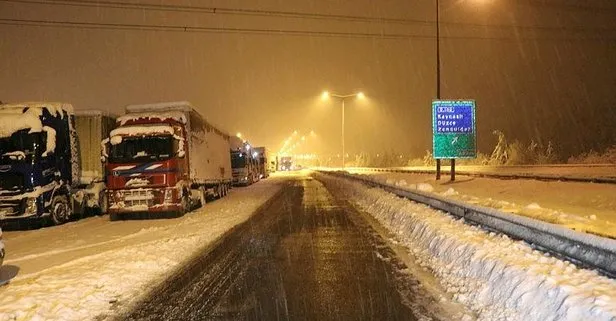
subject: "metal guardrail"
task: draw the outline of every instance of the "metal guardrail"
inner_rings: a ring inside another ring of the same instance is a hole
[[[503,179],[529,179],[545,181],[557,181],[572,182],[591,183],[616,184],[616,177],[589,177],[570,175],[531,174],[523,173],[517,173],[505,174],[486,172],[481,172],[462,170],[456,170],[456,174],[474,177],[481,177]],[[402,173],[425,174],[434,174],[436,170],[424,169],[385,168],[353,168],[354,170],[363,171],[383,172]],[[444,175],[448,175],[451,171],[444,169],[440,172]],[[612,167],[610,166],[600,165],[595,165],[595,167]]]
[[[571,230],[559,225],[549,223],[500,211],[490,208],[473,205],[418,191],[412,191],[398,187],[384,184],[364,175],[353,175],[346,172],[333,172],[319,171],[322,173],[353,180],[358,181],[373,187],[378,187],[396,195],[416,202],[425,204],[433,208],[443,211],[489,230],[505,234],[513,238],[523,240],[543,250],[564,258],[581,265],[599,270],[599,272],[612,278],[616,278],[616,240],[583,233]]]

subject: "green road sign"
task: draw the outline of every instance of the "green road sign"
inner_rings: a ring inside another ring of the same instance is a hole
[[[475,111],[475,100],[434,100],[432,104],[433,132],[433,157],[437,159],[472,158],[476,158],[477,151],[476,144]]]

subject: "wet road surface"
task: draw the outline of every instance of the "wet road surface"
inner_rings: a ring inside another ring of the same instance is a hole
[[[395,259],[393,253],[365,223],[357,212],[344,201],[335,199],[322,184],[305,176],[293,182],[277,200],[250,221],[231,232],[212,249],[192,262],[121,319],[138,320],[417,320],[417,306],[409,294],[409,280],[401,280],[399,271],[405,267]]]

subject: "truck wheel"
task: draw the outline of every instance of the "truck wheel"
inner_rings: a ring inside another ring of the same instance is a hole
[[[182,215],[190,211],[191,209],[191,202],[188,193],[184,193],[182,196],[181,201],[181,207],[182,207],[179,214]]]
[[[220,199],[221,198],[224,196],[224,188],[222,184],[221,184],[217,186],[217,193],[216,198]]]
[[[202,186],[200,187],[199,188],[199,202],[201,203],[201,207],[205,206],[208,200],[207,197],[207,188],[204,187],[206,186]]]
[[[99,216],[103,215],[107,213],[108,205],[107,200],[107,196],[105,192],[100,192],[102,193],[98,201],[98,207],[96,207],[92,208],[93,213],[98,216]]]
[[[68,198],[64,195],[58,195],[53,198],[51,206],[51,216],[52,220],[55,225],[60,225],[66,223],[70,217],[70,208],[68,202]]]
[[[100,199],[99,210],[100,208],[100,215],[103,215],[107,213],[108,209],[108,198],[107,193],[103,191],[104,192],[99,192],[102,193],[102,197]]]

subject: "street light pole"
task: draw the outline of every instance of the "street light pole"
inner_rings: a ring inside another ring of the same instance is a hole
[[[341,123],[342,129],[341,131],[342,135],[342,158],[341,156],[342,162],[342,168],[346,167],[345,166],[345,133],[345,100],[348,98],[355,97],[359,99],[364,99],[365,95],[361,92],[355,93],[356,94],[343,95],[331,94],[326,91],[322,93],[322,98],[325,100],[331,97],[338,98],[341,100],[342,110],[342,125]]]
[[[435,0],[436,8],[436,56],[437,88],[436,98],[439,100],[441,99],[441,73],[440,42],[440,12],[439,0]],[[441,158],[436,159],[436,180],[440,180],[441,176]]]
[[[346,167],[345,166],[345,98],[340,99],[342,100],[342,168]]]

